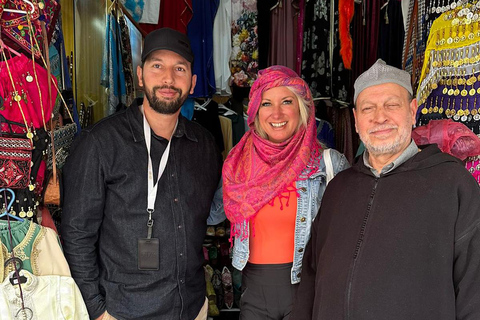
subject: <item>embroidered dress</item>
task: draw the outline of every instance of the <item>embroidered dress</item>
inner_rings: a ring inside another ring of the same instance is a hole
[[[10,236],[7,221],[0,219],[0,239],[1,243],[0,258],[0,280],[3,281],[14,268],[13,264],[11,263],[4,267],[5,261],[11,257],[12,247],[16,258],[22,259],[23,265],[23,269],[31,272],[36,275],[57,275],[70,276],[70,270],[61,248],[58,236],[52,229],[43,227],[26,219],[22,222],[16,221],[10,221],[11,227],[12,242],[10,245]]]
[[[338,36],[338,18],[332,21],[332,10],[335,17],[338,17],[337,7],[331,8],[330,2],[318,0],[311,0],[306,2],[304,29],[302,70],[301,72],[302,78],[309,84],[313,98],[332,98],[344,102],[350,102],[351,96],[351,92],[349,92],[351,72],[345,69],[342,59],[339,54],[340,48]]]
[[[250,87],[257,78],[258,68],[258,46],[257,23],[257,12],[255,0],[232,0],[232,43],[231,70],[234,84],[240,87]]]
[[[18,285],[13,286],[10,282],[8,276],[0,286],[0,320],[21,319],[32,319],[37,320],[44,319],[61,320],[65,319],[72,320],[88,320],[89,318],[87,310],[81,294],[73,278],[66,276],[50,275],[36,276],[25,270],[21,270],[20,275],[26,277],[27,282],[21,285],[21,295]],[[22,303],[22,295],[25,309],[21,311]]]

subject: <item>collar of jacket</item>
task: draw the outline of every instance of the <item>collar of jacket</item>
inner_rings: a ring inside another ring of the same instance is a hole
[[[126,111],[129,124],[132,135],[135,142],[142,142],[145,140],[143,130],[143,116],[139,108],[139,107],[143,102],[143,98],[136,98],[132,104]],[[199,142],[194,132],[187,124],[188,120],[179,113],[178,125],[173,137],[180,138],[185,135],[185,137],[194,142]]]
[[[458,159],[448,154],[441,152],[436,144],[428,144],[426,145],[418,146],[421,151],[417,153],[412,157],[393,170],[387,173],[379,175],[382,177],[407,171],[421,170],[426,168],[433,167],[440,164],[448,162],[456,162],[464,166],[460,159]],[[356,161],[352,167],[355,170],[376,177],[371,171],[363,162],[363,155],[356,158]]]

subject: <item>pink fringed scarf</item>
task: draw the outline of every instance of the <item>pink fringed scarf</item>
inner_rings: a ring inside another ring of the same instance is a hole
[[[243,228],[243,223],[252,219],[262,207],[269,203],[283,192],[288,190],[298,180],[306,179],[318,170],[320,156],[322,149],[316,137],[315,112],[311,93],[306,82],[290,69],[282,66],[272,66],[259,72],[259,76],[251,88],[248,112],[248,124],[250,129],[230,152],[223,166],[223,195],[225,212],[232,225],[231,237],[239,236],[243,239],[248,238],[248,228]],[[293,87],[298,95],[303,97],[308,102],[309,112],[307,127],[302,127],[287,141],[280,143],[274,143],[262,138],[255,132],[254,121],[259,109],[263,92],[272,88],[286,86]]]

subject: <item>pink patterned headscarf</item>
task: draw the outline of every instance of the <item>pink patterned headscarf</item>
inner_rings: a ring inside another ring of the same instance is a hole
[[[248,112],[248,124],[250,129],[230,152],[223,166],[223,195],[225,212],[227,217],[232,223],[231,237],[240,236],[244,239],[248,236],[248,228],[243,228],[243,222],[248,221],[254,217],[261,208],[285,191],[289,190],[295,181],[306,179],[318,170],[322,148],[316,137],[315,110],[310,90],[307,84],[291,69],[281,66],[274,66],[259,71],[259,75],[251,88]],[[303,126],[287,141],[280,143],[274,143],[260,137],[255,130],[254,121],[259,109],[262,98],[262,93],[272,88],[282,86],[288,86],[307,101],[309,110],[307,126]]]

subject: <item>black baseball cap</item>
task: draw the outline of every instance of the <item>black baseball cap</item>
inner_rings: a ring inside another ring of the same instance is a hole
[[[157,50],[167,50],[172,51],[178,54],[183,57],[192,64],[194,58],[193,53],[191,49],[190,42],[189,38],[184,34],[178,31],[174,30],[170,28],[160,28],[150,33],[145,37],[141,59],[144,63],[149,54]]]

